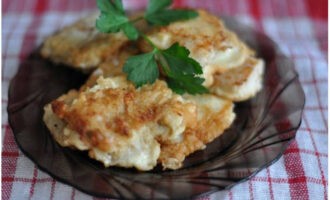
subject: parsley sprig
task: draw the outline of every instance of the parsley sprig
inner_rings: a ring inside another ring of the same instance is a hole
[[[100,16],[96,22],[96,26],[101,32],[110,33],[114,33],[122,30],[129,39],[134,40],[138,39],[140,36],[150,44],[154,49],[150,52],[138,55],[128,58],[124,65],[123,70],[127,75],[128,80],[132,81],[137,88],[145,84],[152,84],[160,77],[160,68],[163,75],[164,75],[169,87],[176,93],[181,94],[187,92],[191,94],[207,93],[208,91],[202,84],[205,80],[200,76],[203,72],[200,64],[189,56],[190,53],[188,49],[176,43],[167,49],[163,50],[158,48],[146,35],[135,28],[133,24],[138,21],[143,19],[147,21],[150,25],[159,26],[167,25],[175,21],[192,19],[198,16],[197,12],[190,10],[170,10],[168,7],[172,4],[172,0],[150,0],[144,15],[132,20],[129,19],[126,14],[121,0],[97,0],[97,5],[101,12]]]

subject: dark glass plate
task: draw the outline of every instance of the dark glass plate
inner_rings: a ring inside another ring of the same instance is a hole
[[[143,173],[134,170],[113,167],[105,168],[99,163],[89,158],[86,153],[60,147],[52,138],[42,119],[44,105],[70,89],[79,87],[85,80],[86,76],[64,66],[55,65],[40,57],[37,50],[21,63],[17,74],[12,81],[9,90],[9,103],[8,107],[9,121],[20,149],[43,170],[56,179],[94,196],[127,199],[179,199],[184,199],[194,197],[209,192],[226,189],[237,183],[247,179],[274,162],[280,157],[290,141],[294,138],[301,121],[301,115],[304,104],[304,95],[292,62],[280,52],[278,47],[266,36],[238,23],[231,19],[224,18],[228,27],[238,33],[242,39],[257,51],[258,55],[266,61],[266,67],[263,90],[253,99],[236,105],[235,110],[237,118],[232,126],[220,137],[207,146],[205,150],[197,152],[187,157],[183,168],[175,171],[161,171],[159,167],[152,171]]]

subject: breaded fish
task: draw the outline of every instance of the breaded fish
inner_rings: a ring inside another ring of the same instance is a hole
[[[260,59],[257,59],[253,57],[249,57],[244,64],[236,68],[231,69],[223,73],[215,74],[213,79],[215,80],[213,84],[209,89],[211,93],[221,96],[236,102],[243,101],[253,97],[262,89],[263,76],[264,70],[264,61]]]
[[[231,101],[225,100],[213,95],[205,94],[203,95],[184,95],[184,99],[192,102],[196,105],[197,109],[197,117],[196,126],[191,129],[186,129],[183,135],[183,140],[178,143],[162,143],[160,156],[159,161],[163,166],[164,168],[173,169],[177,169],[181,167],[184,160],[186,156],[198,150],[204,149],[208,143],[212,142],[215,138],[219,137],[233,122],[235,118],[235,114],[233,111],[234,105]]]
[[[101,76],[106,78],[108,77],[112,77],[116,76],[125,75],[123,71],[123,67],[125,63],[128,58],[141,52],[139,50],[135,45],[136,44],[128,43],[128,44],[119,49],[116,53],[112,54],[107,60],[101,63],[90,75],[88,79],[81,89],[85,89],[87,87],[91,87],[95,85],[96,84],[96,80]]]
[[[175,169],[180,168],[185,157],[196,150],[203,149],[207,143],[211,141],[229,127],[234,118],[233,103],[213,95],[181,96],[172,92],[164,81],[158,80],[153,84],[136,89],[133,84],[127,81],[125,76],[118,76],[110,78],[99,78],[96,85],[81,91],[72,91],[47,105],[45,109],[44,120],[55,139],[61,145],[89,151],[89,155],[93,158],[100,161],[106,166],[134,167],[140,170],[150,170],[160,162],[164,168]],[[177,154],[172,150],[177,149]]]
[[[82,150],[86,150],[89,148],[87,144],[83,142],[80,138],[80,135],[76,132],[73,131],[67,127],[67,123],[63,122],[59,117],[55,115],[52,109],[50,104],[49,104],[43,109],[45,110],[43,118],[44,121],[51,133],[55,140],[62,146],[74,147],[75,149]],[[62,96],[58,99],[58,101],[62,101],[68,104],[71,104],[74,99],[78,96],[78,92],[75,90],[71,90],[66,94]]]
[[[239,40],[236,34],[228,30],[219,18],[203,10],[198,10],[199,15],[197,18],[185,21],[174,22],[167,26],[154,28],[147,35],[156,46],[162,49],[165,49],[169,47],[174,43],[178,42],[180,45],[184,46],[190,50],[190,56],[199,62],[203,69],[203,75],[206,80],[203,84],[207,87],[212,85],[214,80],[213,74],[217,73],[221,73],[238,66],[244,63],[249,56],[254,55],[254,53],[246,44]],[[144,40],[140,42],[140,48],[144,51],[150,51],[150,47]]]
[[[190,56],[199,62],[203,68],[204,84],[209,90],[211,94],[195,95],[180,95],[173,93],[163,80],[137,88],[127,80],[126,75],[122,70],[124,63],[131,56],[150,51],[150,46],[144,41],[140,40],[137,44],[133,42],[128,42],[126,36],[120,32],[115,34],[104,34],[97,32],[94,26],[96,15],[81,20],[72,26],[64,28],[61,32],[47,39],[41,51],[44,56],[61,63],[85,70],[95,69],[86,83],[78,90],[72,90],[45,106],[44,121],[56,141],[62,146],[87,151],[90,157],[101,162],[106,166],[134,167],[142,171],[152,170],[158,163],[162,165],[164,169],[177,169],[181,167],[185,158],[192,153],[198,150],[204,149],[206,145],[222,134],[233,122],[235,118],[233,101],[243,101],[255,96],[262,87],[264,68],[264,61],[256,57],[254,52],[232,32],[228,30],[220,19],[204,11],[198,10],[199,16],[192,20],[176,22],[164,27],[149,28],[143,21],[139,26],[143,28],[150,39],[161,49],[167,48],[177,41],[191,51]]]
[[[64,28],[46,39],[41,50],[41,54],[43,57],[51,59],[53,62],[60,63],[85,71],[89,71],[118,51],[118,49],[129,41],[123,32],[114,33],[110,34],[106,33],[100,33],[95,27],[95,21],[97,17],[96,13],[80,20],[75,23]]]

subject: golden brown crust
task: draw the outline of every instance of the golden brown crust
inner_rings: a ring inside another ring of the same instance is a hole
[[[228,35],[222,22],[216,17],[203,10],[198,10],[199,15],[198,19],[185,22],[181,22],[173,23],[167,26],[157,27],[150,29],[148,34],[157,43],[165,38],[161,38],[163,34],[169,35],[171,37],[170,45],[168,42],[164,45],[169,46],[175,42],[179,42],[182,46],[186,43],[185,40],[190,40],[194,42],[194,43],[190,51],[194,52],[204,48],[209,50],[213,46],[223,50],[228,47],[224,43],[224,41],[229,39]],[[144,39],[140,41],[140,48],[145,51],[151,51],[150,46]],[[204,22],[206,30],[201,27],[198,30],[198,26],[203,25]],[[189,26],[185,24],[190,22]]]
[[[190,56],[200,63],[203,69],[203,76],[205,79],[204,86],[208,87],[213,84],[213,75],[217,73],[222,73],[230,69],[242,65],[249,56],[253,56],[254,53],[246,44],[239,40],[236,34],[228,30],[219,18],[203,10],[198,10],[199,16],[193,20],[174,22],[167,26],[154,28],[147,34],[152,42],[153,41],[158,48],[165,49],[177,42],[181,45],[186,47],[190,52]],[[146,41],[142,40],[138,42],[141,50],[147,52],[151,50],[151,48]]]
[[[223,73],[218,73],[214,75],[214,84],[209,88],[212,93],[229,99],[236,102],[239,101],[243,101],[248,99],[256,95],[262,88],[262,84],[264,69],[264,63],[261,59],[257,59],[254,57],[249,57],[244,64],[238,67],[229,70]]]
[[[98,14],[94,14],[80,20],[75,23],[64,28],[46,39],[41,50],[41,55],[46,58],[48,58],[55,62],[65,64],[72,67],[86,71],[93,69],[100,63],[113,54],[128,41],[127,37],[121,32],[112,34],[102,33],[98,32],[95,27],[95,21]]]
[[[123,46],[116,52],[109,56],[105,61],[98,65],[97,69],[92,73],[91,74],[86,82],[80,89],[82,91],[95,85],[98,78],[101,76],[105,78],[110,77],[120,76],[124,76],[125,74],[123,71],[123,67],[127,59],[132,56],[141,53],[141,52],[138,48],[134,43],[128,43]]]
[[[91,145],[103,149],[107,149],[108,142],[104,143],[102,141],[106,140],[104,133],[108,132],[112,132],[122,137],[130,137],[132,129],[138,129],[142,126],[150,122],[155,123],[161,121],[166,112],[172,111],[180,115],[188,116],[193,114],[188,111],[184,111],[186,106],[190,106],[190,103],[183,103],[172,97],[172,93],[163,81],[157,81],[155,84],[143,87],[137,91],[131,83],[126,88],[112,88],[104,89],[93,92],[81,92],[71,105],[65,104],[64,101],[56,100],[51,103],[54,113],[60,118],[67,122],[69,127],[81,135],[89,140]],[[191,116],[187,125],[192,125],[196,122],[191,122]]]
[[[187,95],[182,97],[172,93],[164,81],[157,80],[154,84],[144,86],[138,89],[128,82],[124,76],[104,79],[100,78],[95,86],[79,92],[75,91],[70,92],[74,98],[70,100],[66,99],[69,95],[64,95],[51,103],[51,107],[56,117],[62,120],[71,134],[76,134],[80,136],[79,142],[75,141],[60,141],[58,143],[71,145],[83,143],[88,150],[90,156],[103,162],[106,166],[113,165],[128,167],[134,166],[142,170],[148,170],[155,166],[158,162],[162,164],[164,168],[175,169],[180,168],[185,157],[195,151],[204,148],[206,144],[222,133],[225,129],[229,127],[234,117],[232,102],[221,99],[213,95],[201,95],[195,96]],[[144,164],[131,157],[126,157],[131,153],[139,154],[141,147],[146,155],[140,159],[151,156],[150,160]],[[68,140],[67,137],[58,137],[54,138]]]
[[[166,143],[161,145],[161,152],[159,160],[165,168],[170,168],[175,169],[180,168],[186,156],[198,150],[205,148],[205,145],[209,143],[222,134],[230,125],[232,123],[235,116],[233,112],[233,106],[232,102],[228,101],[224,103],[224,104],[221,110],[217,112],[215,112],[208,108],[205,109],[208,115],[200,120],[198,120],[195,127],[191,129],[187,129],[184,133],[184,137],[182,142],[174,144],[173,143],[167,144]]]
[[[81,68],[88,69],[98,65],[98,69],[93,72],[86,84],[77,91],[73,90],[46,106],[44,119],[55,138],[61,145],[73,147],[82,150],[88,150],[91,157],[103,162],[105,166],[135,167],[141,170],[150,170],[159,162],[164,168],[177,169],[181,167],[185,157],[194,152],[203,148],[221,134],[230,126],[235,117],[232,100],[243,99],[256,93],[243,93],[238,96],[230,96],[233,92],[243,90],[247,82],[251,82],[252,73],[258,76],[263,72],[256,72],[255,66],[260,66],[260,61],[254,57],[254,52],[242,42],[238,38],[234,33],[230,32],[218,18],[200,9],[198,18],[190,21],[173,23],[165,27],[152,29],[148,34],[159,47],[166,48],[175,42],[187,47],[191,52],[191,56],[201,63],[207,82],[205,86],[210,87],[210,91],[229,100],[225,100],[210,94],[193,96],[189,95],[180,96],[172,93],[164,81],[158,80],[153,84],[136,89],[132,83],[128,82],[122,68],[128,57],[149,50],[145,42],[139,42],[140,50],[119,33],[108,37],[99,33],[95,33],[93,28],[88,28],[83,20],[70,27],[65,28],[62,32],[52,37],[45,42],[42,53],[46,57],[50,57],[55,61]],[[52,119],[61,124],[61,129],[52,129]],[[83,36],[77,39],[71,37],[74,31],[80,32]],[[255,86],[251,83],[247,88]],[[66,42],[57,42],[61,40]]]
[[[247,81],[253,69],[257,63],[257,60],[253,58],[249,58],[241,67],[237,67],[230,70],[226,72],[222,73],[216,73],[215,76],[215,80],[214,85],[240,85]]]

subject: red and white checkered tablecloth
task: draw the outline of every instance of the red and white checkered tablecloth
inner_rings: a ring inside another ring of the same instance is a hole
[[[219,14],[232,16],[244,23],[253,26],[257,29],[264,32],[278,43],[283,52],[295,62],[306,97],[306,103],[301,126],[294,141],[276,163],[263,170],[250,180],[237,185],[230,190],[218,192],[200,199],[303,199],[327,199],[328,173],[328,57],[328,5],[327,0],[176,0],[174,6],[204,8]],[[2,0],[2,6],[2,163],[2,198],[15,200],[22,199],[73,199],[77,200],[86,199],[96,199],[71,187],[56,181],[45,173],[37,169],[33,162],[28,159],[17,147],[7,120],[7,94],[9,82],[16,72],[20,61],[41,44],[45,37],[58,29],[97,8],[94,0],[31,0],[27,1],[13,0]],[[125,0],[125,6],[130,9],[143,8],[147,0]]]

